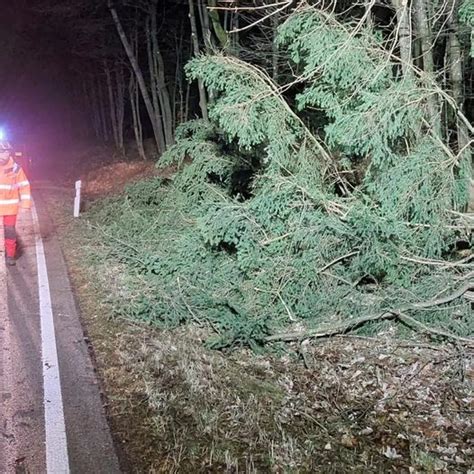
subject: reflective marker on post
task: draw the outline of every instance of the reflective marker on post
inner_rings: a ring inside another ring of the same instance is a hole
[[[81,190],[81,184],[82,184],[81,180],[75,182],[75,184],[76,194],[74,202],[74,217],[79,217],[80,210]]]

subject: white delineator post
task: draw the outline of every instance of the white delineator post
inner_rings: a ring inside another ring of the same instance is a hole
[[[81,180],[77,180],[75,184],[76,193],[74,203],[74,217],[79,217],[80,210],[81,192],[81,187],[82,183]]]

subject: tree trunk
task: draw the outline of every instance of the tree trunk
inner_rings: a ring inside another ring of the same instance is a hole
[[[106,76],[107,88],[108,92],[109,104],[109,114],[112,128],[114,143],[117,149],[119,147],[118,128],[116,112],[116,106],[117,108],[116,100],[114,92],[110,69],[104,60],[104,69]]]
[[[239,31],[240,25],[240,14],[238,10],[231,12],[231,31],[235,31],[232,34],[230,44],[230,49],[231,53],[238,58],[241,54],[240,49],[240,35]],[[229,42],[229,38],[227,41]],[[220,21],[219,24],[220,26]]]
[[[106,137],[104,133],[104,126],[102,117],[102,113],[101,109],[102,105],[100,100],[99,93],[97,85],[97,81],[92,76],[90,82],[90,87],[92,100],[94,104],[94,112],[97,130],[97,136],[100,141],[107,142]]]
[[[415,0],[415,13],[418,32],[418,36],[421,46],[422,52],[423,70],[431,75],[434,73],[434,64],[433,57],[434,41],[431,30],[431,26],[428,19],[429,15],[428,5],[426,0]]]
[[[116,110],[117,130],[118,148],[123,155],[124,151],[124,126],[125,104],[125,84],[122,66],[120,65],[119,69],[116,72],[115,79],[116,77]]]
[[[434,62],[433,58],[434,40],[428,18],[429,14],[428,5],[426,0],[415,0],[415,10],[417,29],[418,42],[421,48],[420,59],[422,63],[422,68],[429,77],[429,82],[435,82],[434,71]],[[429,91],[429,95],[427,101],[429,118],[435,132],[441,137],[441,129],[440,110],[437,95]]]
[[[108,143],[110,138],[110,131],[109,124],[107,118],[107,114],[106,110],[107,110],[106,100],[104,92],[104,86],[103,82],[100,77],[97,80],[97,86],[99,103],[99,107],[103,132],[104,143]]]
[[[119,65],[119,69],[112,72],[106,62],[104,62],[104,68],[106,75],[109,99],[109,109],[115,146],[123,155],[124,151],[124,140],[123,136],[124,114],[124,104],[125,98],[124,89],[125,87],[122,68]]]
[[[212,49],[211,30],[210,25],[209,11],[207,7],[207,0],[197,0],[200,22],[202,30],[202,35],[205,47],[206,53],[209,54],[211,53]]]
[[[140,113],[140,97],[139,92],[134,75],[133,71],[131,71],[129,85],[129,96],[132,115],[134,135],[137,148],[140,157],[146,162],[147,158],[144,148],[143,139],[143,132]]]
[[[153,16],[153,12],[151,12],[147,24],[146,32],[147,54],[148,65],[150,80],[150,85],[151,97],[153,109],[154,120],[160,128],[164,138],[164,133],[162,127],[162,117],[160,111],[158,99],[158,93],[156,81],[157,76],[156,65],[153,55],[152,43],[151,18]]]
[[[191,32],[193,48],[194,54],[196,58],[200,53],[199,40],[197,32],[196,19],[195,15],[194,2],[193,0],[188,0],[189,4],[189,15],[191,27]],[[208,110],[207,97],[205,89],[202,80],[198,79],[198,85],[200,101],[199,103],[201,110],[202,116],[205,122],[209,122],[208,114]]]
[[[449,72],[451,81],[452,93],[457,106],[462,113],[464,111],[465,99],[463,79],[464,75],[463,71],[464,61],[462,49],[459,39],[459,25],[456,17],[458,4],[458,0],[452,0],[452,6],[451,13],[448,19],[449,33],[448,41],[449,51]],[[470,144],[469,132],[464,122],[456,114],[456,122],[458,149],[460,156],[460,160],[468,160],[471,164],[471,174],[470,207],[474,209],[474,162],[472,159],[472,148]]]
[[[370,0],[365,0],[364,5],[366,16],[366,24],[369,29],[373,29],[373,23],[372,10],[373,2]]]
[[[396,10],[396,14],[398,23],[398,39],[400,51],[400,57],[402,64],[402,72],[405,77],[411,75],[412,71],[412,39],[411,16],[409,5],[408,6],[409,0],[391,0]]]
[[[140,157],[145,161],[147,160],[143,139],[143,130],[141,118],[140,97],[140,93],[133,70],[130,70],[129,92],[129,96],[132,115],[133,127],[136,145]],[[133,50],[134,56],[136,56],[139,48],[138,35],[138,28],[136,28],[133,46]]]
[[[272,77],[275,82],[278,83],[279,71],[279,47],[277,42],[278,28],[280,20],[280,15],[281,14],[277,13],[271,17],[272,33]]]
[[[449,20],[450,31],[449,36],[449,67],[452,89],[453,97],[460,111],[464,112],[464,101],[465,103],[463,77],[464,77],[463,68],[464,63],[462,49],[458,35],[458,31],[459,27],[455,17],[451,17]],[[469,136],[466,127],[462,121],[458,117],[457,121],[458,145],[460,151],[464,149],[468,152]],[[452,10],[456,13],[456,8]]]
[[[218,39],[220,47],[224,49],[228,48],[229,44],[229,37],[227,33],[223,27],[221,23],[219,14],[217,10],[211,10],[209,13],[209,17],[210,17],[214,33]],[[209,0],[209,7],[217,7],[217,0]]]
[[[167,146],[172,146],[174,142],[173,122],[171,105],[169,92],[166,84],[166,80],[164,72],[164,62],[160,51],[156,46],[156,50],[155,59],[158,64],[158,83],[157,81],[160,105],[163,112],[163,125]]]
[[[184,122],[184,100],[183,81],[182,66],[183,68],[182,59],[183,55],[182,51],[183,47],[183,32],[182,29],[180,33],[179,39],[176,40],[176,63],[175,76],[174,99],[172,103],[174,107],[173,114],[173,130],[175,130],[178,123]]]
[[[153,67],[155,74],[155,86],[161,111],[162,123],[165,138],[166,146],[172,146],[174,142],[172,113],[169,93],[166,84],[164,61],[160,51],[157,39],[158,31],[157,32],[156,13],[156,4],[152,11],[151,26],[152,26],[151,35],[153,62]]]
[[[189,121],[190,101],[191,85],[189,81],[188,80],[186,87],[185,106],[184,121]]]
[[[97,140],[101,140],[101,133],[100,114],[99,114],[97,101],[95,97],[95,94],[93,82],[93,78],[88,78],[83,81],[83,93],[85,101],[86,106],[89,111],[92,121],[92,126],[94,135]]]

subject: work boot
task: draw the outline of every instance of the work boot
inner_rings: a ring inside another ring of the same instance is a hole
[[[16,261],[14,257],[8,256],[6,258],[6,264],[9,266],[14,266],[16,265]]]

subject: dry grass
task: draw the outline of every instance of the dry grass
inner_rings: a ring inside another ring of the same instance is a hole
[[[155,454],[146,469],[155,472],[382,472],[404,469],[454,471],[462,472],[472,463],[473,449],[472,413],[474,401],[469,383],[474,375],[472,361],[467,355],[451,351],[426,348],[406,348],[394,342],[353,339],[336,339],[304,350],[309,369],[292,356],[276,357],[259,357],[245,351],[226,355],[205,350],[202,345],[203,334],[192,328],[171,332],[154,332],[136,328],[129,335],[122,335],[117,354],[127,371],[138,373],[145,383],[145,397],[153,421]]]
[[[82,177],[84,184],[84,193],[89,197],[97,197],[121,191],[128,184],[135,181],[156,175],[157,171],[154,162],[127,162],[121,161],[89,171]]]

